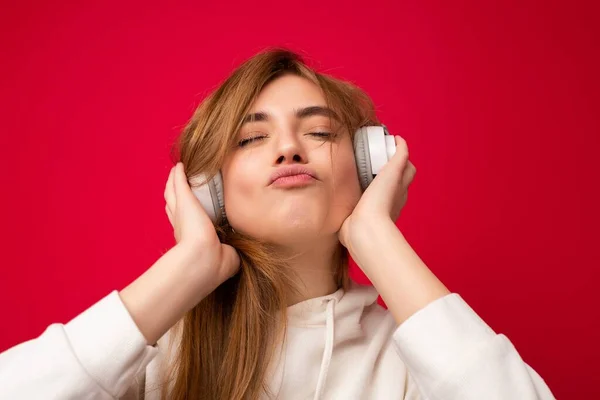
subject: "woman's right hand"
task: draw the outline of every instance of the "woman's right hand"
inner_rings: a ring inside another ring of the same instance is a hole
[[[236,250],[231,246],[221,243],[212,222],[189,186],[182,163],[178,163],[170,172],[165,189],[166,211],[173,228],[177,244],[164,254],[147,270],[119,293],[123,303],[149,344],[153,344],[190,310],[215,289],[239,270],[240,260]]]
[[[214,285],[213,289],[237,273],[240,266],[240,261],[237,251],[231,246],[220,242],[213,224],[210,218],[194,194],[189,185],[184,169],[183,163],[179,162],[171,169],[165,188],[164,197],[166,202],[165,211],[174,231],[174,235],[178,246],[186,249],[197,261],[195,267],[202,270],[201,274],[210,286]]]

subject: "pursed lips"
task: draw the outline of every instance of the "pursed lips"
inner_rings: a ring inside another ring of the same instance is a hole
[[[316,173],[310,168],[304,166],[296,165],[292,165],[294,166],[280,167],[271,175],[270,184],[276,183],[276,182],[280,183],[284,182],[291,183],[297,182],[295,183],[309,182],[317,178]]]

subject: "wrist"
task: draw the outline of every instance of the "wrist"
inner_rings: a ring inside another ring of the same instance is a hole
[[[445,295],[451,293],[420,258],[397,227],[393,221],[380,220],[378,223],[364,224],[361,235],[369,238],[369,242],[361,241],[359,246],[355,247],[353,258],[377,290],[399,324],[430,302]]]
[[[216,282],[212,282],[214,274],[209,273],[213,269],[206,265],[206,261],[194,246],[190,246],[185,243],[178,243],[169,250],[165,255],[169,254],[170,261],[165,264],[165,274],[164,279],[169,282],[169,286],[183,292],[189,293],[191,304],[190,308],[194,306],[203,298],[211,292],[219,284]]]
[[[394,222],[388,217],[383,216],[381,217],[374,216],[374,217],[358,219],[353,222],[348,234],[347,247],[349,254],[358,265],[365,271],[368,267],[368,263],[371,255],[378,252],[382,239],[388,236],[390,231],[398,231]]]
[[[210,291],[207,284],[203,282],[201,274],[194,271],[198,269],[194,264],[194,258],[191,252],[185,247],[176,245],[160,257],[151,267],[119,293],[124,304],[149,344],[154,343],[189,310],[204,298]]]

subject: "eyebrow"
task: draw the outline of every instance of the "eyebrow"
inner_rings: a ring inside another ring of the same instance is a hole
[[[295,117],[298,119],[303,119],[308,118],[314,116],[322,116],[331,118],[339,121],[340,119],[338,116],[331,108],[322,106],[310,106],[295,110]],[[242,125],[246,123],[253,122],[265,122],[270,120],[269,114],[262,112],[255,112],[257,113],[252,113],[245,116],[242,122]]]

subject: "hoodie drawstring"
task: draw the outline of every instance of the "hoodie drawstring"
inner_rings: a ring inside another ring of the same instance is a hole
[[[314,400],[318,400],[321,398],[325,385],[329,367],[332,356],[332,352],[334,343],[334,315],[335,299],[329,299],[327,304],[326,315],[326,328],[325,345],[320,372],[315,393]]]

